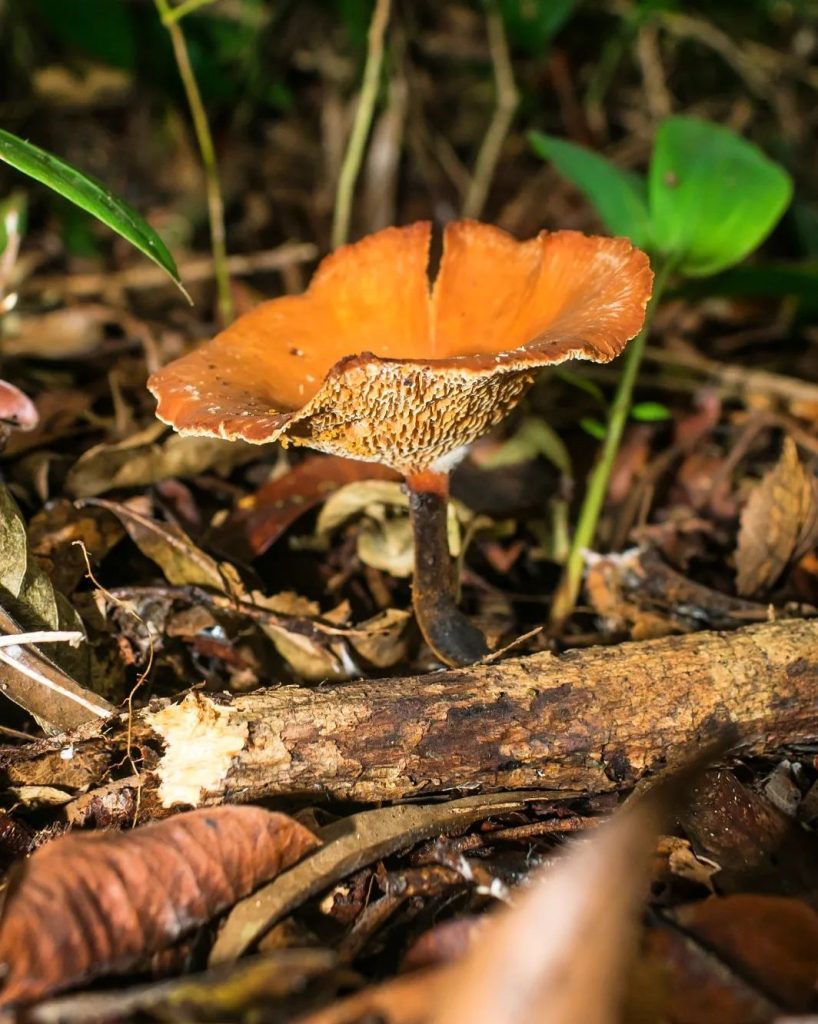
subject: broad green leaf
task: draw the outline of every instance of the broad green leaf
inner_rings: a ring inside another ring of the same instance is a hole
[[[649,199],[654,243],[657,251],[673,261],[679,271],[690,276],[710,275],[739,262],[763,241],[781,217],[792,196],[792,183],[788,174],[755,146],[721,126],[689,117],[667,118],[659,128],[655,142],[649,177]]]
[[[110,191],[69,164],[8,132],[0,130],[0,158],[29,177],[46,185],[111,228],[167,272],[181,290],[187,294],[181,284],[177,268],[173,258],[159,236],[129,204],[113,195]]]
[[[651,239],[650,220],[645,195],[645,184],[639,176],[619,169],[603,157],[584,147],[531,130],[527,137],[537,154],[555,165],[559,172],[576,185],[591,201],[605,225],[613,234],[627,236],[639,247],[650,247]]]
[[[635,420],[642,422],[659,422],[669,420],[672,415],[669,409],[661,403],[653,401],[644,401],[633,405],[631,409],[631,417]]]

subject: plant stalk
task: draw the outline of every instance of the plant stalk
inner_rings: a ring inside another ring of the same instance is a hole
[[[573,613],[580,590],[584,566],[584,553],[592,545],[607,492],[611,474],[631,409],[633,392],[642,361],[654,312],[672,268],[669,263],[664,263],[656,271],[653,291],[642,329],[626,349],[623,369],[609,413],[606,433],[598,459],[589,476],[587,487],[561,580],[552,603],[550,618],[552,625],[560,625]]]
[[[448,666],[465,666],[481,660],[488,652],[485,638],[458,608],[455,599],[453,567],[448,544],[447,516],[449,480],[447,473],[428,471],[410,475],[406,480],[414,545],[414,569],[412,596],[416,620],[424,638],[438,659]]]
[[[332,229],[332,248],[338,248],[348,240],[352,201],[356,181],[361,167],[366,141],[371,127],[380,80],[383,61],[384,37],[390,14],[391,0],[377,0],[368,32],[368,49],[361,90],[350,136],[347,145],[338,179]]]
[[[179,13],[169,6],[168,0],[154,0],[162,22],[169,33],[178,69],[184,88],[205,173],[211,242],[217,288],[218,306],[222,326],[226,326],[233,320],[234,312],[227,261],[224,207],[218,167],[212,135],[201,95],[190,60],[186,40],[179,22]]]

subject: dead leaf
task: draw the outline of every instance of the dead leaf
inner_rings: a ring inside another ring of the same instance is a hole
[[[417,805],[406,804],[362,812],[344,818],[319,832],[323,847],[296,868],[235,906],[227,918],[210,955],[210,963],[215,964],[238,958],[282,918],[309,898],[370,863],[448,830],[465,827],[486,817],[514,811],[532,801],[553,798],[554,793],[532,791],[527,793],[478,795],[439,804]]]
[[[818,912],[798,900],[766,895],[737,894],[725,897],[716,897],[683,906],[673,912],[672,917],[682,928],[734,969],[743,978],[790,1010],[804,1012],[815,1008],[815,984],[818,977]]]
[[[773,1003],[691,938],[668,924],[661,922],[655,927],[648,929],[643,940],[642,955],[631,974],[624,1020],[637,1024],[650,1024],[660,1021],[670,1024],[769,1024],[776,1019],[776,1009]]]
[[[0,920],[0,962],[6,969],[0,1002],[4,1006],[36,1000],[47,994],[100,975],[122,971],[207,921],[292,864],[319,843],[314,835],[289,817],[253,807],[233,806],[194,811],[130,832],[73,834],[56,839],[36,851],[13,878]]]
[[[498,913],[478,934],[465,957],[454,967],[445,991],[429,1015],[430,1024],[472,1024],[476,1021],[490,1021],[495,1024],[613,1024],[620,1019],[627,969],[636,951],[640,905],[646,894],[649,857],[662,814],[662,806],[652,793],[595,830],[591,839],[573,843],[556,865],[537,871],[513,906]]]
[[[590,602],[606,630],[611,633],[627,631],[632,638],[640,640],[703,629],[731,629],[768,618],[765,605],[727,595],[691,580],[668,565],[653,547],[640,547],[613,554],[589,556],[585,585]]]
[[[442,999],[452,981],[453,968],[432,968],[419,970],[372,987],[340,1001],[325,1009],[296,1018],[293,1024],[369,1024],[425,1024],[429,1019],[430,1008]],[[487,1018],[478,1017],[470,1024],[488,1024]]]
[[[368,480],[348,484],[335,492],[326,501],[318,517],[316,528],[316,536],[328,536],[350,519],[362,517],[357,539],[357,553],[362,562],[398,578],[408,578],[413,572],[413,543],[411,527],[408,516],[408,495],[398,481]],[[452,557],[457,557],[461,550],[461,535],[459,517],[471,518],[470,512],[453,500],[448,506],[447,520],[449,547]]]
[[[392,667],[405,657],[407,650],[406,628],[413,615],[409,611],[401,609],[387,609],[357,626],[350,634],[349,641],[354,650],[371,665],[380,669]]]
[[[799,458],[795,442],[787,436],[779,462],[762,479],[751,495],[742,513],[736,557],[738,592],[745,597],[773,587],[786,568],[808,552],[818,538],[818,479],[806,471]]]
[[[208,471],[225,474],[235,467],[259,457],[257,449],[252,445],[215,438],[184,436],[173,433],[160,443],[160,438],[167,433],[167,427],[157,421],[123,441],[98,445],[84,452],[70,470],[66,482],[66,489],[76,497],[91,497],[119,488],[145,486],[170,478],[195,476]]]
[[[25,630],[67,630],[85,632],[81,619],[65,598],[55,590],[48,576],[29,552],[26,528],[21,513],[8,488],[0,486],[0,605]],[[88,680],[89,662],[87,650],[74,648],[64,643],[50,645],[47,657],[75,679],[83,683]]]
[[[235,591],[238,582],[236,575],[231,566],[218,562],[195,545],[183,530],[173,524],[160,523],[141,511],[141,503],[121,503],[95,498],[85,500],[79,507],[91,506],[106,509],[116,515],[131,538],[143,554],[158,564],[169,583],[176,586],[201,585],[225,592]]]
[[[26,1016],[27,1024],[103,1024],[134,1019],[203,1023],[207,1021],[266,1020],[284,1020],[290,999],[298,1006],[306,992],[311,1000],[324,989],[328,998],[339,988],[355,984],[356,976],[347,969],[339,968],[336,953],[320,948],[279,950],[206,972],[143,985],[100,992],[89,991],[50,1000],[28,1010]],[[269,1017],[271,1003],[282,1016]]]
[[[46,571],[57,590],[69,595],[85,575],[87,570],[82,548],[76,541],[81,541],[92,561],[98,562],[107,555],[124,536],[124,530],[116,518],[106,510],[88,507],[80,509],[67,499],[56,499],[33,516],[28,525],[29,549]]]
[[[10,356],[27,356],[42,359],[53,359],[64,360],[86,355],[96,349],[104,340],[106,324],[116,320],[116,315],[111,308],[95,304],[85,304],[56,309],[41,313],[33,313],[12,319],[13,326],[6,330],[3,341],[4,353]]]
[[[214,540],[220,549],[251,559],[263,554],[299,517],[346,484],[356,481],[375,479],[395,480],[397,476],[393,471],[374,463],[366,463],[334,456],[316,455],[308,457],[276,479],[266,484],[255,493],[241,500],[236,508],[214,533]]]
[[[799,896],[818,908],[818,836],[805,830],[792,818],[781,811],[762,795],[743,785],[731,771],[709,771],[695,788],[690,806],[681,823],[697,854],[705,856],[719,865],[720,869],[714,879],[720,892],[754,891]]]

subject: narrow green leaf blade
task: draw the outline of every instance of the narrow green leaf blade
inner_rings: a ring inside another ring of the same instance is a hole
[[[159,236],[129,204],[113,195],[108,189],[69,164],[26,141],[0,128],[0,159],[29,177],[49,187],[111,228],[164,270],[185,294],[174,259]]]
[[[643,180],[637,175],[623,171],[598,154],[584,147],[531,130],[528,134],[529,141],[537,155],[554,163],[559,172],[575,184],[591,201],[606,226],[613,234],[627,236],[639,247],[650,247],[651,238],[650,223]]]
[[[792,182],[788,174],[753,145],[724,127],[691,117],[680,116],[666,119],[657,132],[649,176],[649,200],[655,244],[659,252],[673,260],[679,270],[690,276],[710,275],[738,263],[763,241],[781,217],[792,197]]]

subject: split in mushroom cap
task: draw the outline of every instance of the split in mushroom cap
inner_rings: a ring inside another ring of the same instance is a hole
[[[271,300],[245,315],[209,343],[152,375],[148,386],[158,399],[158,416],[181,432],[263,443],[276,440],[302,444],[334,454],[383,463],[407,474],[422,472],[486,432],[517,403],[540,367],[578,357],[604,363],[617,355],[641,327],[653,280],[647,257],[623,238],[590,237],[573,231],[543,232],[525,243],[492,226],[466,221],[446,226],[440,268],[430,293],[427,273],[431,227],[428,222],[384,230],[338,250],[322,262],[305,294]]]

